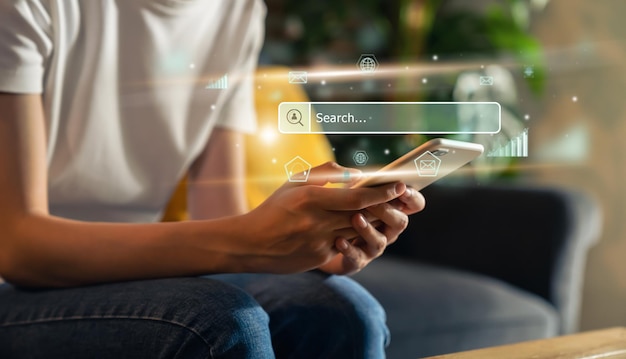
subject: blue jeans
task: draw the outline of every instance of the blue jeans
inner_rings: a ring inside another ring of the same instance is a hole
[[[384,311],[373,297],[354,281],[347,277],[327,275],[314,271],[293,275],[231,274],[204,277],[149,280],[50,290],[28,290],[15,288],[6,284],[0,286],[0,358],[238,358],[382,358],[389,338]]]

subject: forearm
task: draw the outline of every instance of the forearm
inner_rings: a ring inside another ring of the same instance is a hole
[[[9,229],[5,234],[10,239],[4,241],[0,251],[4,253],[0,276],[16,284],[31,286],[69,286],[103,282],[228,272],[239,272],[250,269],[243,267],[246,263],[240,244],[241,229],[245,228],[243,216],[207,221],[194,221],[175,223],[135,224],[92,223],[74,221],[51,216],[29,215],[4,227]]]
[[[244,188],[242,184],[236,183],[230,183],[206,184],[190,182],[188,185],[188,193],[187,200],[190,219],[211,219],[244,214],[248,212],[248,207],[246,201]]]
[[[209,219],[242,214],[248,212],[244,181],[245,177],[244,136],[240,133],[220,128],[216,128],[202,153],[190,168],[187,185],[188,194],[187,200],[190,219]]]

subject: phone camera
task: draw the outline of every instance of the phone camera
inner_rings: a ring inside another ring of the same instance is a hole
[[[435,156],[436,156],[440,157],[445,155],[448,154],[449,150],[447,149],[439,149],[431,153]]]

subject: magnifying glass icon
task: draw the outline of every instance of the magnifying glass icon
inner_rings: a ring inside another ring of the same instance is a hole
[[[287,112],[287,113],[286,117],[288,122],[293,125],[298,124],[300,124],[303,128],[304,126],[302,122],[302,115],[300,111],[296,109],[292,109]]]

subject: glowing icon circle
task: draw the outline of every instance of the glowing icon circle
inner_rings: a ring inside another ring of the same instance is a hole
[[[367,163],[369,159],[369,158],[366,152],[364,151],[356,151],[353,156],[353,160],[356,165],[359,166],[365,166]]]
[[[371,72],[375,71],[376,67],[376,64],[372,58],[366,57],[361,60],[360,65],[359,65],[361,70],[365,72]]]
[[[376,58],[373,54],[362,54],[357,62],[357,67],[361,72],[369,74],[375,72],[378,67],[378,62]]]
[[[304,126],[302,122],[302,114],[299,110],[295,109],[292,109],[287,112],[286,118],[289,123],[293,125],[298,124],[300,124],[303,128]]]

